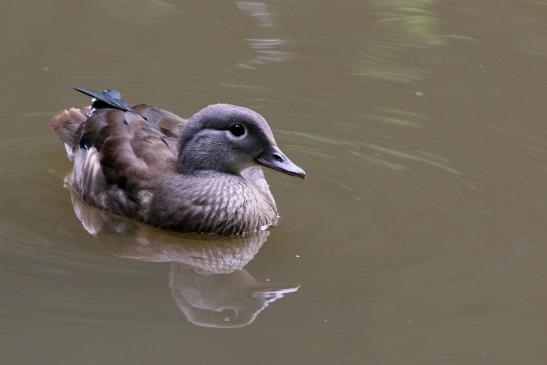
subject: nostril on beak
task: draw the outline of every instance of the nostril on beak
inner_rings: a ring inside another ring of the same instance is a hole
[[[283,162],[284,160],[282,156],[277,153],[274,153],[273,156],[274,159],[279,162]]]

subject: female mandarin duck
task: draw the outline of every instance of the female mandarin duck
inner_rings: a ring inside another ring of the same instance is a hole
[[[53,117],[52,126],[64,143],[69,158],[73,163],[73,170],[69,178],[69,185],[88,203],[102,209],[159,227],[184,232],[199,232],[231,235],[248,233],[276,224],[278,217],[276,205],[264,176],[261,165],[294,176],[305,178],[304,170],[292,163],[278,147],[266,120],[259,114],[247,108],[226,104],[219,104],[207,106],[186,120],[166,110],[141,104],[133,106],[122,100],[119,91],[107,90],[101,93],[90,89],[74,88],[93,98],[90,106],[79,109],[73,108],[64,111]]]

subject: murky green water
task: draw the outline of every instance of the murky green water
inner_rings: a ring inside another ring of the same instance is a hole
[[[5,364],[539,364],[547,362],[547,227],[547,1],[493,1],[377,0],[336,2],[314,1],[160,1],[156,0],[75,2],[7,2],[0,13],[0,93],[3,116],[0,125],[0,363]],[[74,85],[95,88],[117,87],[129,101],[159,105],[187,117],[208,103],[229,102],[252,107],[266,116],[285,152],[306,169],[309,178],[304,182],[274,173],[267,174],[282,215],[280,226],[250,241],[197,242],[121,223],[123,233],[90,235],[84,228],[105,227],[100,212],[83,208],[63,186],[63,176],[71,169],[62,146],[47,122],[57,110],[88,101],[69,89]]]

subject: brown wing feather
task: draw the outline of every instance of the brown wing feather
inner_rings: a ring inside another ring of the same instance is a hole
[[[174,169],[177,153],[176,149],[178,136],[185,120],[174,114],[159,108],[149,107],[143,104],[133,107],[138,114],[111,109],[105,109],[94,111],[91,117],[87,118],[82,109],[70,109],[55,116],[52,125],[64,142],[75,149],[80,149],[80,141],[84,137],[92,142],[93,147],[98,153],[95,164],[100,163],[100,168],[94,168],[103,178],[109,202],[105,204],[115,212],[133,217],[142,213],[154,188],[156,178]],[[79,191],[85,199],[87,195],[86,189],[92,190],[97,188],[92,186],[79,186]],[[72,173],[81,176],[90,175],[86,170]],[[88,166],[89,164],[82,163],[77,166]],[[97,195],[96,189],[93,195]]]
[[[176,151],[172,150],[168,141],[171,137],[166,136],[153,122],[145,120],[137,114],[114,110],[109,110],[104,112],[99,111],[93,118],[102,118],[106,121],[107,125],[101,128],[98,134],[100,137],[97,145],[100,152],[100,159],[107,182],[116,185],[127,192],[131,196],[142,190],[149,190],[153,188],[153,179],[165,171],[171,171],[174,167],[176,156]],[[95,123],[99,126],[103,123]]]

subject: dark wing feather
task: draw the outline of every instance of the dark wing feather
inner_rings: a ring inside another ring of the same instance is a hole
[[[112,91],[106,90],[103,92],[99,92],[95,90],[84,88],[78,87],[74,87],[73,89],[86,95],[90,96],[100,102],[101,102],[102,108],[112,108],[124,111],[133,111],[130,105],[122,99],[113,97]],[[118,91],[114,91],[115,93],[119,95]]]

